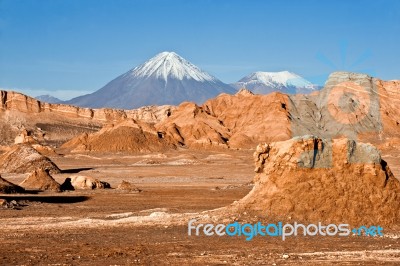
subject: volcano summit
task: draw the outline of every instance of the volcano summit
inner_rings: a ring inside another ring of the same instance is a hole
[[[200,104],[209,99],[215,97],[221,93],[236,93],[235,89],[200,69],[174,52],[162,52],[149,60],[113,80],[96,92],[74,98],[65,103],[84,107],[99,108],[106,107],[110,108],[131,109],[149,105],[177,105],[185,101],[192,101]]]

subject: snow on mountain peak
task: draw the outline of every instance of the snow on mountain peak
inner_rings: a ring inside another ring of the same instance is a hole
[[[277,91],[290,94],[301,93],[309,93],[319,89],[318,86],[313,84],[307,80],[300,76],[294,73],[288,71],[272,72],[263,72],[259,71],[250,74],[241,79],[237,82],[231,85],[237,89],[242,88],[246,88],[250,90],[254,93],[265,94]]]
[[[170,78],[174,78],[179,80],[188,79],[193,79],[200,82],[207,81],[214,82],[216,78],[201,70],[197,67],[174,52],[161,52],[141,65],[131,70],[130,74],[136,77],[148,77],[152,76],[158,78],[164,79],[166,82]]]
[[[310,82],[298,75],[288,71],[272,72],[264,72],[258,71],[260,72],[254,72],[240,80],[239,82],[252,83],[262,83],[266,85],[276,86],[276,85],[288,87],[289,86],[308,88],[315,86]]]

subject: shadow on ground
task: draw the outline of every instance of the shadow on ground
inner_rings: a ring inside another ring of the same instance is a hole
[[[28,201],[40,202],[45,203],[50,203],[65,204],[83,202],[91,198],[87,196],[63,196],[53,195],[45,196],[37,195],[39,196],[31,195],[27,196],[23,195],[0,195],[0,199],[4,199],[8,201],[13,201],[11,200],[19,201],[23,200]]]
[[[71,174],[78,173],[82,171],[92,170],[94,168],[71,168],[73,169],[69,169],[61,170],[61,173],[67,173]]]

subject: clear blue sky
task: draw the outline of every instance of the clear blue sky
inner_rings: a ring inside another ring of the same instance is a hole
[[[400,1],[356,1],[316,1],[310,0],[298,1],[205,1],[171,1],[39,0],[34,1],[0,0],[0,88],[19,90],[35,96],[47,92],[65,99],[99,89],[114,78],[162,51],[174,51],[201,68],[228,83],[233,82],[254,71],[274,71],[287,70],[295,72],[316,83],[322,84],[330,72],[337,70],[347,70],[367,73],[383,79],[400,79]]]

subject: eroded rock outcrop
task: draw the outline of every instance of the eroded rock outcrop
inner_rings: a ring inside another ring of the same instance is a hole
[[[58,155],[53,148],[52,148],[48,146],[39,144],[37,139],[29,132],[25,129],[24,129],[15,137],[14,144],[24,144],[29,145],[39,152],[41,154],[45,156],[56,156]]]
[[[121,122],[121,120],[130,119],[140,120],[147,123],[157,123],[169,116],[175,107],[166,105],[162,106],[147,106],[131,110],[107,109],[108,108],[98,109],[82,108],[74,106],[62,104],[52,104],[39,101],[23,94],[11,91],[0,91],[0,136],[1,134],[0,144],[11,145],[14,141],[15,136],[21,132],[21,129],[27,129],[34,135],[43,135],[43,140],[39,143],[46,142],[50,142],[57,145],[70,139],[84,132],[91,133],[100,129],[104,124]]]
[[[35,190],[50,191],[61,192],[61,188],[59,183],[55,181],[53,177],[50,175],[49,170],[48,170],[40,168],[34,171],[28,175],[28,176],[19,186],[23,187],[28,190]]]
[[[24,129],[15,137],[14,144],[36,144],[38,143],[36,139],[32,136],[29,133],[26,129]]]
[[[0,90],[0,109],[3,111],[16,111],[27,114],[35,114],[44,113],[55,116],[60,115],[65,118],[81,119],[86,120],[91,120],[101,122],[112,122],[119,121],[126,118],[139,119],[144,121],[153,123],[159,121],[168,116],[168,115],[174,107],[169,105],[157,106],[147,106],[131,110],[126,110],[105,108],[97,109],[83,108],[70,105],[58,104],[52,104],[39,101],[36,99],[17,92]]]
[[[254,155],[257,173],[254,179],[254,187],[248,195],[230,207],[239,213],[248,212],[265,215],[270,219],[280,219],[286,221],[338,223],[348,223],[352,225],[384,225],[400,223],[400,183],[393,175],[385,161],[381,159],[380,153],[374,146],[347,139],[326,140],[311,136],[303,136],[284,141],[259,145]]]
[[[228,145],[233,148],[250,148],[255,146],[255,143],[285,140],[291,138],[291,126],[290,113],[288,109],[288,96],[281,93],[273,93],[266,95],[255,95],[242,91],[234,95],[223,94],[204,103],[202,107],[210,116],[214,117],[221,122],[229,133]]]
[[[155,126],[159,131],[166,132],[167,135],[172,137],[177,143],[181,143],[188,147],[195,148],[203,147],[202,148],[218,147],[227,148],[228,146],[227,142],[231,134],[230,133],[228,128],[224,126],[222,122],[215,117],[209,114],[204,108],[200,107],[193,103],[185,102],[180,105],[172,114],[172,115]]]

